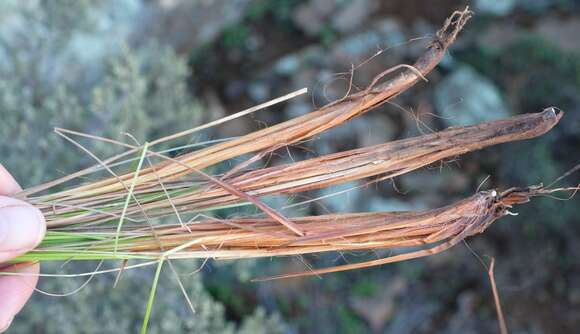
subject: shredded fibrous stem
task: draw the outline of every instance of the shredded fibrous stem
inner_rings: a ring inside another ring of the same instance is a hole
[[[391,178],[428,165],[441,160],[502,143],[532,138],[543,134],[557,124],[564,113],[548,108],[542,112],[518,116],[502,120],[488,122],[470,126],[452,128],[435,133],[373,146],[327,155],[299,162],[243,172],[222,179],[228,186],[223,187],[216,184],[209,184],[192,187],[186,182],[180,187],[178,182],[165,181],[160,178],[157,183],[162,185],[149,190],[138,191],[133,194],[142,202],[140,206],[134,205],[126,211],[124,217],[137,224],[142,218],[142,210],[147,210],[149,218],[174,214],[178,212],[196,212],[233,205],[242,205],[252,198],[268,195],[297,193],[375,176],[381,179]],[[63,199],[51,205],[42,204],[47,201],[42,199],[36,205],[46,214],[49,226],[56,227],[87,222],[107,221],[123,213],[122,208],[114,204],[125,198],[127,192],[119,191],[105,196],[90,199],[92,207],[97,209],[93,212],[78,211],[75,207],[82,199]],[[291,221],[280,217],[276,212],[261,208],[271,217],[284,222],[284,226],[292,226],[296,230],[300,230]],[[171,189],[169,201],[164,189],[167,185]]]

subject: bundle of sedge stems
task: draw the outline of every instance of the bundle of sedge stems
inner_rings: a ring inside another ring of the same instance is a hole
[[[91,260],[124,260],[122,269],[158,263],[156,283],[163,261],[174,259],[234,259],[300,255],[312,253],[396,248],[404,251],[397,255],[377,260],[278,276],[289,277],[312,275],[367,267],[425,256],[446,250],[467,237],[484,231],[491,223],[507,214],[512,205],[527,202],[530,197],[555,191],[540,187],[504,191],[483,191],[463,200],[438,209],[414,212],[357,213],[288,218],[260,200],[265,195],[293,194],[372,177],[375,182],[413,171],[438,161],[497,144],[533,138],[544,134],[557,124],[563,113],[553,107],[540,112],[469,126],[457,127],[416,137],[338,153],[278,166],[251,169],[253,163],[280,148],[300,142],[346,122],[388,101],[424,79],[439,62],[471,16],[467,8],[449,17],[414,65],[400,65],[378,74],[368,87],[303,116],[233,139],[224,141],[171,158],[166,151],[156,151],[155,146],[214,126],[303,93],[300,91],[214,122],[144,144],[121,142],[64,129],[55,129],[57,133],[95,159],[96,165],[54,181],[24,190],[15,196],[38,207],[46,218],[48,229],[44,241],[34,250],[17,258],[12,262]],[[224,219],[211,218],[203,212],[252,204],[264,213],[265,217]],[[75,139],[79,137],[108,142],[126,148],[126,152],[104,160],[96,156]],[[209,171],[215,166],[250,153],[255,155],[220,175],[211,175]],[[90,183],[74,182],[105,171],[109,176]],[[157,224],[157,220],[170,216],[175,216],[172,223]],[[141,260],[137,263],[126,263],[130,260]]]

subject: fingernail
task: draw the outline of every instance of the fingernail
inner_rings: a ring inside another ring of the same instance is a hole
[[[0,324],[0,333],[2,333],[6,331],[10,326],[14,318],[13,317],[11,318],[7,321],[8,322],[4,324]]]
[[[37,246],[43,239],[45,231],[45,222],[43,217],[39,210],[29,205],[11,205],[13,206],[0,207],[0,251],[27,251]]]

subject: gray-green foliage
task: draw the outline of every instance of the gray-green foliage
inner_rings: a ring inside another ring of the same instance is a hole
[[[54,127],[64,127],[127,141],[125,131],[142,141],[194,126],[199,107],[187,93],[186,79],[188,75],[187,61],[168,48],[159,46],[153,41],[139,47],[129,47],[122,39],[105,51],[96,47],[94,54],[86,50],[88,47],[78,41],[83,38],[91,40],[98,45],[106,42],[89,38],[102,7],[114,6],[113,2],[61,1],[26,2],[25,6],[10,2],[4,3],[0,9],[9,20],[0,27],[0,86],[0,137],[3,141],[0,150],[2,162],[25,187],[57,177],[61,171],[69,172],[93,162],[72,146],[66,146],[61,138],[52,133]],[[100,157],[120,151],[110,144],[93,143],[86,144]]]
[[[125,272],[117,287],[113,289],[114,275],[97,276],[82,290],[72,296],[59,298],[38,295],[24,310],[11,327],[9,333],[130,333],[137,333],[141,325],[154,269],[151,267],[146,269],[139,269]],[[267,316],[262,309],[257,309],[253,315],[245,319],[238,329],[234,324],[224,320],[225,312],[223,305],[213,300],[204,290],[200,275],[186,275],[195,269],[191,261],[173,263],[182,275],[181,279],[194,305],[196,313],[192,314],[180,290],[174,275],[166,265],[160,280],[153,309],[153,313],[148,333],[238,333],[242,334],[255,333],[283,333],[285,328],[278,316]],[[40,287],[49,292],[60,293],[73,291],[84,282],[87,278],[47,278],[42,280]],[[94,271],[95,265],[86,264],[75,268],[76,271]],[[58,265],[47,265],[44,270],[58,270]]]
[[[25,187],[58,177],[61,171],[70,172],[95,162],[52,132],[54,126],[63,127],[131,142],[123,133],[129,133],[141,141],[158,137],[192,127],[199,115],[199,106],[187,93],[188,66],[184,58],[152,41],[136,47],[115,36],[109,36],[118,43],[111,42],[97,30],[103,16],[117,16],[118,7],[138,2],[57,0],[49,1],[13,1],[0,2],[0,140],[0,160]],[[149,269],[126,272],[118,288],[112,289],[114,275],[97,276],[84,290],[72,296],[60,298],[36,295],[14,322],[8,333],[121,333],[138,332],[144,313],[153,273]],[[150,324],[150,333],[274,333],[284,331],[278,317],[268,317],[259,308],[253,316],[244,320],[238,330],[234,324],[226,321],[224,307],[205,292],[200,275],[183,278],[186,288],[197,309],[195,316],[191,314],[174,278],[166,272],[160,283]],[[83,280],[42,279],[40,288],[53,292],[73,291]],[[82,140],[97,156],[104,157],[120,150],[112,145]],[[87,265],[67,264],[71,271],[91,270]],[[58,265],[44,265],[44,272],[58,271]]]

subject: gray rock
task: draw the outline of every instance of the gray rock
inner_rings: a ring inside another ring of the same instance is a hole
[[[385,143],[393,140],[397,132],[396,124],[386,117],[382,117],[382,115],[367,115],[356,120],[360,120],[354,125],[358,127],[357,131],[359,146],[364,147]]]
[[[311,102],[309,104],[306,98],[300,98],[300,97],[291,101],[288,106],[285,110],[285,112],[289,118],[293,118],[301,116],[306,114],[312,111],[313,109]]]
[[[492,15],[503,16],[508,14],[515,8],[517,0],[477,0],[475,3],[475,8],[478,13],[490,14]]]
[[[276,72],[281,75],[291,76],[298,76],[302,70],[308,69],[308,67],[314,67],[318,69],[328,66],[330,61],[325,55],[328,52],[318,46],[311,46],[280,58],[277,62],[274,63],[273,67]],[[311,84],[311,80],[310,82],[303,82],[301,88],[305,84]]]
[[[441,308],[441,306],[430,300],[424,300],[419,297],[410,296],[412,297],[405,298],[403,302],[397,305],[397,310],[394,317],[384,330],[384,333],[392,333],[407,334],[421,332],[429,332],[427,331],[420,331],[424,325],[433,319],[437,315]]]
[[[358,182],[349,182],[319,190],[318,196],[325,197],[315,202],[320,204],[323,213],[341,213],[355,212],[359,211],[359,204],[362,199],[362,192],[358,189],[351,189],[358,186]]]
[[[374,296],[358,297],[360,296],[351,297],[349,303],[353,310],[368,323],[374,333],[379,333],[384,326],[393,316],[396,310],[397,302],[398,298],[407,291],[407,281],[403,278],[398,276],[384,284],[386,286]]]
[[[580,20],[577,16],[575,17],[566,19],[549,17],[539,21],[535,28],[536,33],[545,39],[545,40],[558,46],[559,49],[570,52],[580,53],[580,38],[578,38],[578,33],[580,30]]]
[[[336,9],[337,2],[333,0],[314,0],[301,5],[294,11],[293,20],[297,26],[306,33],[312,36],[318,35],[324,27],[327,20]]]
[[[400,24],[396,19],[391,18],[387,18],[377,22],[374,26],[376,30],[380,33],[384,43],[388,46],[393,46],[404,43],[408,39],[404,33]]]
[[[319,34],[323,27],[324,18],[320,17],[317,12],[313,11],[310,6],[305,5],[298,7],[293,16],[294,23],[302,30],[307,34],[311,36],[315,36]]]
[[[138,44],[143,39],[154,37],[180,51],[186,52],[202,44],[210,42],[216,38],[223,29],[236,23],[241,19],[249,2],[248,0],[215,1],[202,0],[198,1],[179,0],[145,1],[147,7],[144,11],[134,30],[134,39]]]
[[[368,31],[358,34],[354,35],[343,40],[338,43],[334,49],[334,53],[344,56],[353,58],[357,58],[363,55],[368,58],[370,50],[375,50],[382,45],[384,41],[381,35],[375,31]]]
[[[261,102],[265,102],[271,95],[270,87],[267,83],[260,81],[256,82],[252,82],[248,87],[248,92],[250,96],[254,101]]]
[[[378,4],[373,0],[354,0],[341,9],[332,19],[332,27],[342,33],[347,33],[351,32],[365,24],[372,11],[376,9]]]
[[[30,61],[24,54],[31,48],[35,48],[36,66],[42,75],[43,84],[53,85],[76,75],[82,75],[88,82],[101,72],[103,58],[120,53],[122,47],[128,44],[131,33],[143,10],[143,3],[137,0],[129,0],[124,2],[108,1],[95,2],[81,1],[71,2],[65,10],[56,11],[60,3],[44,3],[40,1],[10,1],[0,2],[0,39],[12,49],[6,54],[0,49],[0,68],[10,64],[6,60],[20,58],[20,61]],[[43,43],[27,44],[30,39],[39,38]],[[45,22],[59,22],[51,27]],[[27,38],[22,38],[21,32],[26,34]],[[82,73],[77,72],[82,66]]]
[[[379,144],[387,142],[393,139],[396,134],[396,130],[395,125],[386,118],[379,115],[367,115],[351,120],[339,126],[326,131],[319,135],[321,139],[314,142],[315,149],[318,154],[328,154],[343,150],[351,149]]]
[[[312,9],[319,13],[319,14],[324,16],[328,16],[331,14],[336,10],[338,3],[336,0],[312,0],[311,5]]]
[[[307,216],[311,204],[297,205],[293,205],[305,200],[302,198],[297,198],[292,196],[286,195],[277,195],[273,196],[267,196],[260,198],[263,202],[280,213],[286,217],[294,217]]]
[[[406,37],[399,24],[396,20],[388,18],[378,22],[365,31],[348,37],[338,42],[332,51],[335,56],[348,58],[352,61],[358,59],[371,57],[373,52],[376,52],[382,49],[389,48],[404,43],[406,39]]]
[[[452,126],[467,125],[508,117],[509,113],[508,109],[498,88],[487,78],[479,74],[469,67],[465,66],[461,66],[448,76],[440,83],[435,92],[435,103],[438,110],[443,119],[447,124]]]
[[[411,211],[424,210],[428,208],[422,203],[415,201],[404,201],[399,199],[389,198],[385,198],[378,196],[374,196],[366,201],[364,210],[372,212],[383,212],[406,211]]]
[[[516,0],[517,6],[526,10],[533,11],[541,11],[549,8],[550,7],[554,7],[560,5],[564,8],[568,2],[559,0]]]
[[[273,67],[275,72],[284,75],[291,75],[300,68],[301,63],[301,59],[295,54],[290,54],[281,58],[275,63]]]

